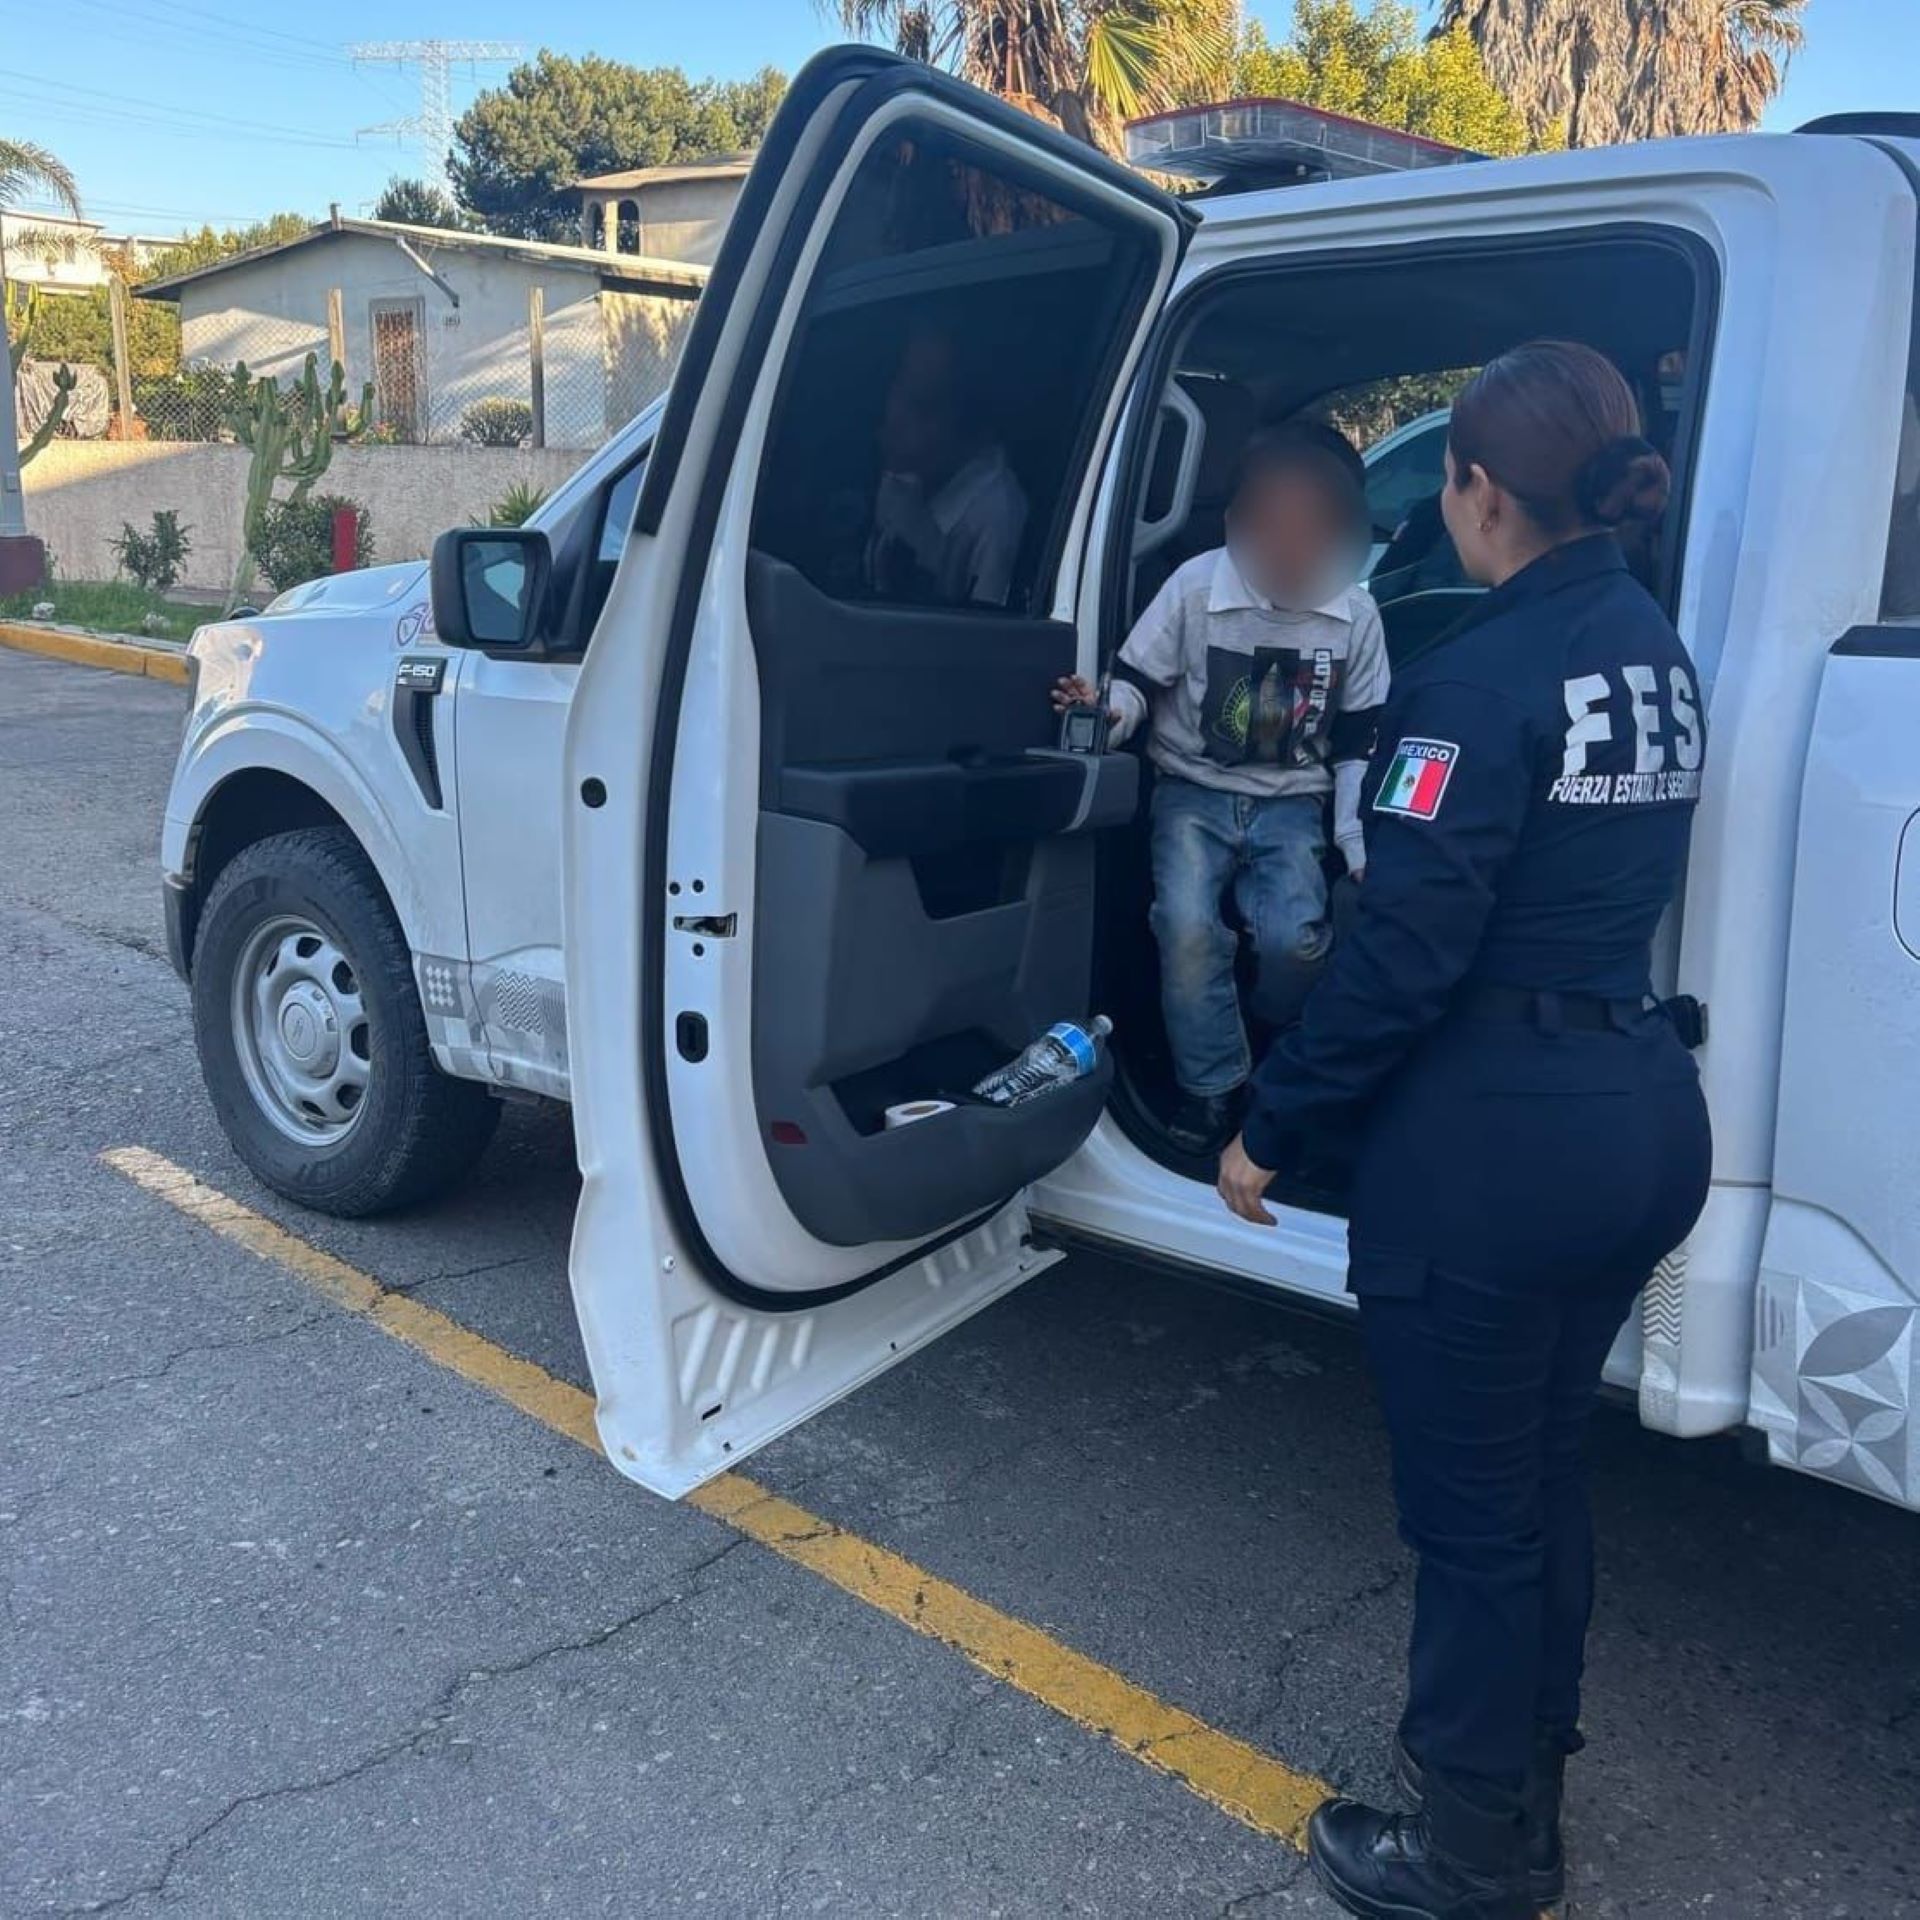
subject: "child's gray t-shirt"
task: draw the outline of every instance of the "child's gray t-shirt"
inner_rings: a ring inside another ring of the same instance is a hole
[[[1169,578],[1141,616],[1118,655],[1121,668],[1152,687],[1150,757],[1165,772],[1209,788],[1257,796],[1326,793],[1331,760],[1364,762],[1370,747],[1366,729],[1345,729],[1336,742],[1335,719],[1380,707],[1388,693],[1389,671],[1380,611],[1364,588],[1350,587],[1311,611],[1279,609],[1247,583],[1224,546],[1189,559]],[[1114,706],[1122,717],[1121,738],[1147,718],[1147,695],[1122,676],[1113,685]]]

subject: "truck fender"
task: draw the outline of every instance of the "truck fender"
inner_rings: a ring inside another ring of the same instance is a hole
[[[357,839],[379,877],[413,952],[465,957],[466,947],[457,858],[450,870],[451,884],[437,893],[421,883],[421,874],[441,871],[437,861],[413,862],[407,857],[397,823],[372,786],[324,733],[286,711],[251,709],[224,713],[193,741],[176,776],[163,829],[162,865],[170,884],[191,886],[198,877],[191,871],[200,827],[217,792],[236,775],[267,770],[303,785],[335,812]]]

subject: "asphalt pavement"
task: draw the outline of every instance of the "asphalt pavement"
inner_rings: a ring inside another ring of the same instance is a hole
[[[512,1109],[476,1179],[434,1209],[358,1225],[301,1216],[251,1182],[214,1126],[195,1067],[185,995],[161,953],[155,842],[184,705],[179,687],[0,652],[0,1913],[263,1915],[1329,1916],[1296,1853],[1099,1736],[697,1510],[653,1500],[592,1455],[331,1304],[284,1267],[207,1232],[100,1162],[107,1149],[144,1146],[356,1267],[570,1381],[586,1382],[564,1271],[575,1182],[565,1115]],[[1412,1579],[1392,1526],[1383,1438],[1351,1329],[1109,1262],[1073,1258],[748,1463],[754,1478],[1289,1765],[1359,1791],[1382,1791]],[[1595,1437],[1604,1582],[1592,1650],[1589,1740],[1571,1780],[1575,1916],[1920,1917],[1920,1518],[1748,1463],[1731,1442],[1678,1444],[1608,1411]]]

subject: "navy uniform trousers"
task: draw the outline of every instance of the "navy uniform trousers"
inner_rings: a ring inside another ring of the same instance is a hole
[[[1365,1125],[1351,1208],[1351,1281],[1390,1435],[1402,1534],[1420,1557],[1403,1740],[1419,1764],[1517,1787],[1538,1729],[1576,1745],[1584,1644],[1593,1599],[1594,1565],[1583,1441],[1605,1358],[1652,1269],[1691,1229],[1706,1195],[1711,1143],[1696,1069],[1663,1014],[1626,1003],[1581,1003],[1604,1027],[1569,1030],[1556,996],[1539,995],[1531,1009],[1451,1018],[1394,1079]]]

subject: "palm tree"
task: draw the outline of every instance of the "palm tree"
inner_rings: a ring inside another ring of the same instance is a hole
[[[58,202],[75,218],[83,217],[77,182],[69,169],[51,151],[34,143],[0,137],[0,206],[15,204],[27,192],[36,189]]]
[[[1804,40],[1803,0],[1601,0],[1444,0],[1437,31],[1462,25],[1479,48],[1490,78],[1525,114],[1536,137],[1563,124],[1569,145],[1585,146],[1677,135],[1752,129],[1781,85],[1786,62]]]
[[[863,38],[889,38],[900,52],[946,69],[1097,145],[1116,147],[1120,121],[1214,93],[1229,75],[1238,22],[1237,0],[833,0],[832,9],[844,30]]]
[[[0,381],[0,541],[24,539],[26,533],[19,473],[25,459],[40,451],[64,414],[67,399],[63,390],[25,455],[19,447],[13,376],[15,361],[13,344],[7,340]],[[77,183],[71,171],[50,151],[31,142],[0,138],[0,209],[13,204],[27,191],[37,189],[59,202],[77,219],[83,217]],[[0,317],[8,310],[4,243],[0,240]],[[0,341],[6,341],[6,327],[0,322]],[[71,380],[64,366],[60,374]]]
[[[1805,26],[1800,14],[1806,0],[1724,0],[1717,13],[1720,37],[1713,68],[1721,124],[1732,131],[1754,127],[1783,84],[1787,64],[1805,43]]]

